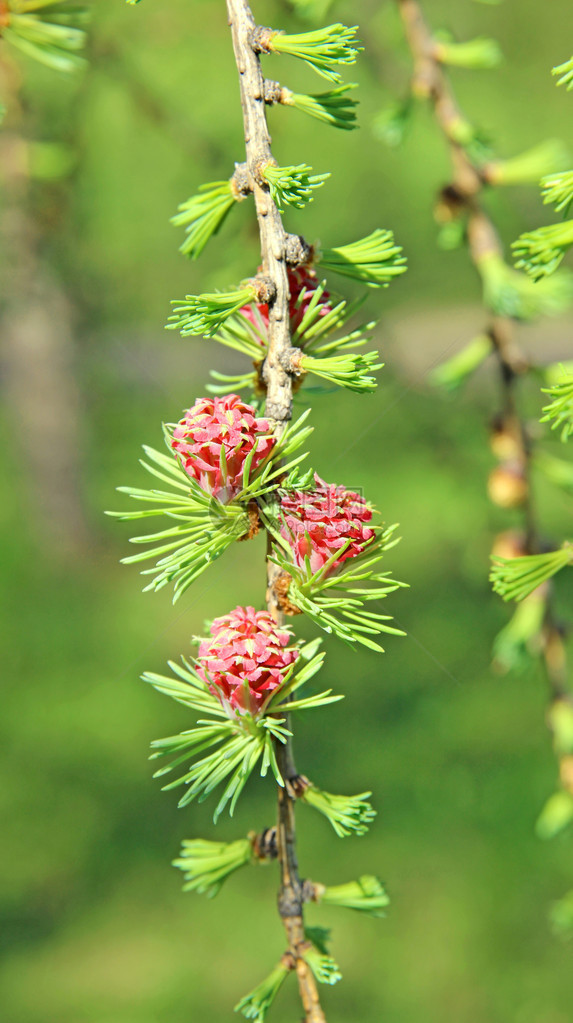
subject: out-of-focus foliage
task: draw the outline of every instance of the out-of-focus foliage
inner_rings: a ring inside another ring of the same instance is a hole
[[[118,565],[128,539],[102,517],[143,443],[156,443],[156,424],[203,393],[209,364],[230,373],[242,364],[225,349],[162,331],[172,294],[201,293],[242,278],[246,250],[256,273],[258,241],[248,213],[240,203],[196,265],[176,252],[182,233],[168,225],[174,210],[205,181],[224,180],[241,152],[238,91],[222,1],[186,0],[128,5],[98,0],[92,32],[92,65],[82,83],[68,82],[28,62],[25,89],[38,141],[65,140],[78,155],[72,183],[54,183],[40,214],[48,222],[63,188],[67,188],[67,216],[46,245],[53,272],[65,281],[80,314],[77,368],[82,397],[81,463],[92,532],[85,554],[67,563],[31,530],[27,467],[12,454],[13,421],[3,420],[2,564],[3,742],[0,894],[3,914],[0,998],[7,1023],[143,1023],[229,1020],[228,1004],[260,981],[260,947],[279,957],[283,951],[275,919],[273,866],[231,877],[213,904],[179,890],[184,878],[166,864],[166,849],[176,858],[182,842],[204,834],[229,843],[271,823],[275,811],[269,787],[253,784],[253,803],[211,833],[211,807],[180,811],[154,785],[143,755],[151,739],[179,728],[179,714],[136,679],[144,667],[158,671],[224,606],[259,601],[263,549],[256,563],[257,540],[233,548],[234,570],[216,564],[173,612],[169,595],[139,594],[133,574]],[[571,843],[538,841],[532,827],[555,782],[541,678],[527,666],[519,678],[493,676],[489,667],[490,638],[506,621],[505,609],[487,591],[487,559],[492,531],[507,527],[507,514],[490,510],[483,485],[491,463],[484,441],[493,379],[486,370],[455,403],[427,394],[419,381],[430,368],[472,339],[481,326],[479,281],[455,252],[438,252],[429,211],[437,188],[447,179],[447,156],[430,123],[417,117],[400,151],[388,151],[371,136],[371,121],[407,77],[409,65],[391,3],[333,4],[329,16],[358,26],[367,54],[385,61],[387,96],[366,59],[356,66],[359,132],[318,133],[316,122],[284,107],[270,111],[274,145],[283,165],[299,157],[334,174],[303,214],[289,210],[289,226],[329,245],[367,235],[373,218],[398,231],[411,269],[387,291],[372,291],[365,315],[383,317],[374,339],[388,368],[369,401],[345,391],[315,405],[312,456],[331,480],[363,489],[406,539],[392,557],[396,575],[416,584],[392,608],[409,638],[388,647],[384,662],[327,644],[328,684],[349,694],[324,715],[329,724],[317,743],[313,724],[297,723],[297,757],[306,775],[338,792],[358,792],[372,784],[377,815],[361,845],[351,837],[332,847],[330,822],[301,805],[301,862],[307,875],[328,885],[375,870],[387,885],[393,904],[383,928],[348,912],[330,951],[346,964],[344,981],[326,1004],[329,1021],[437,1023],[451,1017],[462,1023],[569,1023],[573,992],[570,947],[554,939],[545,912],[571,885]],[[436,1],[431,15],[461,38],[498,37],[506,62],[488,74],[452,70],[463,102],[507,153],[525,151],[543,137],[564,135],[563,103],[547,73],[561,47],[570,0],[555,0],[552,19],[534,0],[490,6]],[[507,240],[545,218],[535,189],[489,199]],[[540,510],[553,535],[567,535],[572,498],[539,489]],[[299,94],[316,93],[316,75],[300,63],[279,61],[284,84]],[[535,339],[566,360],[572,323],[563,319]],[[274,1007],[276,1023],[294,1018],[297,996],[285,986]],[[254,5],[263,25],[277,20],[278,0]],[[310,924],[329,925],[337,909],[310,907]],[[570,572],[556,581],[559,600],[571,606]],[[554,910],[554,929],[565,931],[569,903]],[[539,392],[529,395],[530,415],[538,415]],[[455,317],[456,337],[446,340],[443,329]],[[288,31],[305,31],[304,23],[292,16]],[[240,939],[228,917],[245,921]],[[565,454],[556,431],[552,451]]]

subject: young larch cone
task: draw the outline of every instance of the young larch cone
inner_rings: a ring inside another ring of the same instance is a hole
[[[224,707],[233,713],[244,711],[256,714],[269,694],[283,684],[287,670],[294,663],[299,653],[297,647],[287,647],[293,637],[289,629],[280,629],[268,611],[256,611],[252,606],[236,608],[228,614],[214,620],[211,626],[211,637],[201,641],[197,661],[199,675],[209,686],[212,693],[219,697]]]
[[[289,313],[291,334],[295,332],[301,323],[320,283],[315,272],[306,267],[289,268],[287,269],[290,298],[289,297]],[[317,305],[317,310],[319,317],[324,316],[333,309],[330,301],[330,293],[324,290]],[[259,327],[259,321],[250,304],[240,310],[241,314],[255,326]],[[269,322],[269,309],[267,304],[257,303],[256,307],[266,329]]]
[[[251,466],[251,475],[268,456],[276,443],[275,438],[269,433],[270,425],[267,419],[258,417],[255,408],[241,401],[239,396],[232,394],[226,396],[200,398],[185,414],[173,432],[172,447],[186,473],[197,481],[202,490],[216,498],[223,504],[227,503],[243,489],[243,472],[246,460],[254,448],[255,452]]]
[[[308,557],[312,574],[321,569],[337,550],[341,552],[329,568],[328,574],[335,571],[344,561],[362,553],[375,536],[375,531],[366,524],[371,521],[372,511],[360,495],[343,487],[326,483],[315,473],[315,488],[311,491],[296,491],[284,493],[281,498],[281,534],[290,546],[294,564],[301,568],[305,567]]]

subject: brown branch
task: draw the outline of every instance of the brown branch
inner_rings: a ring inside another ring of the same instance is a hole
[[[459,140],[459,127],[467,123],[436,54],[433,35],[425,20],[419,0],[397,0],[400,13],[414,62],[412,93],[431,102],[437,122],[448,144],[452,167],[452,182],[441,191],[440,204],[453,219],[464,212],[468,215],[467,239],[469,254],[478,272],[483,256],[494,254],[503,257],[503,247],[494,224],[480,202],[481,193],[488,182],[487,165],[481,166],[474,162]],[[529,362],[518,344],[513,319],[502,316],[492,316],[488,329],[497,356],[502,393],[504,428],[512,433],[516,451],[516,460],[522,470],[525,483],[525,495],[522,507],[524,520],[525,541],[523,553],[536,553],[543,547],[532,496],[531,477],[533,444],[525,423],[518,410],[515,395],[515,386],[518,378],[530,369]],[[543,633],[543,660],[553,699],[564,693],[564,648],[562,634],[548,598]]]
[[[287,253],[288,239],[279,212],[259,174],[260,167],[273,158],[265,111],[265,83],[258,56],[253,45],[256,26],[247,0],[226,0],[236,62],[239,73],[245,137],[247,171],[254,196],[261,241],[262,273],[274,284],[275,296],[269,304],[268,351],[262,374],[267,389],[266,412],[279,436],[292,415],[291,341],[289,317],[289,292],[287,272]],[[295,961],[301,999],[304,1007],[306,1023],[325,1023],[314,978],[302,955],[305,945],[301,882],[298,871],[294,805],[295,799],[288,785],[289,779],[296,776],[290,739],[286,744],[276,743],[277,760],[281,775],[287,784],[278,790],[277,846],[281,877],[278,906],[288,940],[289,951]],[[277,622],[283,619],[274,593],[275,566],[268,560],[267,606]],[[269,535],[268,544],[270,554],[271,540]]]

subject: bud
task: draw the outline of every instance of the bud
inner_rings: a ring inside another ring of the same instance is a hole
[[[570,759],[573,755],[573,703],[567,698],[561,697],[554,700],[551,705],[548,712],[548,724],[553,734],[554,746],[557,753],[563,755],[567,755]]]
[[[284,213],[284,206],[291,206],[297,208],[302,208],[314,198],[313,191],[322,185],[331,174],[313,175],[311,167],[305,164],[283,167],[278,166],[272,158],[257,167],[258,172],[259,184],[267,184],[272,198],[280,213]]]
[[[560,765],[560,780],[563,787],[569,794],[573,796],[573,755],[568,755],[561,758]]]
[[[303,569],[309,560],[311,574],[317,573],[339,550],[341,555],[330,563],[327,574],[332,573],[346,560],[362,553],[375,536],[375,530],[364,524],[371,521],[372,511],[361,496],[340,486],[327,484],[315,473],[315,489],[311,491],[296,491],[283,494],[281,500],[282,523],[281,534],[291,548],[293,563]]]
[[[505,509],[512,509],[522,506],[527,499],[528,491],[528,486],[523,467],[517,462],[507,462],[494,469],[490,474],[488,481],[488,495],[493,503]]]
[[[287,272],[290,297],[289,302],[289,311],[291,334],[295,333],[305,316],[319,286],[320,282],[315,272],[307,267],[289,268]],[[250,304],[245,306],[239,312],[254,326],[260,329],[261,321],[266,331],[269,323],[269,308],[267,303],[256,303],[256,313]],[[318,302],[317,313],[320,318],[327,315],[333,308],[330,302],[330,292],[323,290]]]
[[[497,557],[507,559],[521,557],[527,554],[525,534],[521,531],[515,530],[509,530],[499,534],[495,537],[491,553],[491,557]]]
[[[342,81],[341,76],[335,68],[339,65],[354,64],[363,47],[356,38],[357,26],[350,27],[337,23],[310,32],[291,35],[262,27],[257,28],[253,34],[252,44],[255,52],[287,54],[301,59],[326,79],[337,83]]]
[[[197,658],[198,674],[208,684],[211,691],[231,714],[246,712],[257,714],[268,695],[283,684],[288,669],[298,657],[298,649],[287,646],[293,635],[288,629],[280,629],[268,611],[256,611],[252,606],[235,608],[232,612],[214,620],[211,626],[211,637],[201,641]]]
[[[519,422],[513,418],[505,418],[496,415],[491,424],[490,441],[491,450],[500,461],[518,460],[522,457],[524,443]]]
[[[553,838],[571,824],[573,820],[573,795],[561,790],[554,793],[547,801],[540,814],[536,823],[536,832],[539,837],[545,840]]]
[[[199,398],[173,431],[172,447],[186,473],[199,484],[202,490],[211,495],[225,505],[244,488],[243,476],[247,459],[254,450],[250,467],[250,474],[268,457],[276,442],[274,436],[269,436],[270,424],[266,418],[257,418],[257,411],[251,406],[242,402],[236,394],[226,396]]]

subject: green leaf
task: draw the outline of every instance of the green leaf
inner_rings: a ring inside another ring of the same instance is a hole
[[[470,69],[491,69],[497,67],[502,62],[503,58],[499,45],[496,40],[484,37],[479,37],[473,40],[461,43],[454,42],[448,33],[437,34],[433,51],[434,58],[445,65]]]
[[[351,303],[341,300],[330,307],[327,301],[333,298],[329,295],[325,298],[326,280],[315,288],[292,338],[293,345],[302,349],[296,373],[302,376],[311,373],[333,385],[345,387],[357,393],[371,392],[376,386],[376,381],[372,374],[382,367],[376,352],[364,354],[349,350],[363,347],[370,339],[366,336],[377,326],[373,320],[340,337],[331,336],[355,314],[363,302],[363,298]],[[242,311],[231,317],[213,338],[226,346],[239,351],[260,368],[268,350],[267,327],[256,305],[251,305],[249,318]],[[211,371],[211,376],[218,382],[207,389],[219,394],[231,391],[249,387],[255,394],[260,393],[259,371],[232,376]],[[295,306],[295,314],[306,297],[306,292],[302,290]]]
[[[200,186],[198,193],[178,207],[178,213],[171,218],[171,222],[175,227],[183,226],[186,230],[186,237],[179,250],[193,260],[200,255],[210,238],[218,232],[231,209],[240,198],[238,193],[233,190],[232,180],[213,182]]]
[[[182,336],[197,335],[211,337],[217,333],[231,315],[235,314],[244,306],[255,300],[256,294],[254,286],[250,284],[238,290],[232,292],[195,295],[187,295],[184,300],[173,300],[174,313],[168,317],[167,329],[179,330]]]
[[[549,394],[553,400],[543,408],[544,415],[540,422],[552,422],[551,429],[561,429],[561,441],[566,441],[573,432],[573,372],[568,372],[562,367],[562,377],[558,380],[548,389],[542,389],[543,393]]]
[[[300,322],[293,335],[293,344],[298,346],[306,352],[316,355],[331,354],[351,346],[359,347],[366,343],[367,339],[360,336],[365,332],[371,332],[376,325],[375,320],[360,327],[341,338],[327,341],[331,334],[344,326],[363,304],[366,296],[362,297],[351,303],[342,300],[338,301],[328,310],[324,294],[326,290],[326,281],[324,280],[317,286]],[[301,291],[296,309],[304,300],[304,292]]]
[[[261,178],[268,184],[273,201],[282,214],[286,205],[298,208],[302,208],[314,198],[313,192],[316,188],[321,187],[330,174],[312,175],[312,168],[304,164],[294,166],[280,167],[270,161],[260,169]]]
[[[211,898],[217,894],[227,878],[238,869],[254,861],[252,841],[248,838],[228,843],[196,839],[183,842],[180,855],[172,864],[183,872],[185,879],[183,891],[193,891]]]
[[[484,168],[489,183],[493,185],[510,185],[535,183],[548,174],[560,179],[562,175],[555,173],[564,171],[570,163],[570,155],[567,149],[559,139],[550,139],[512,158],[495,161]]]
[[[553,735],[553,742],[555,751],[558,756],[569,756],[573,754],[573,703],[570,697],[557,697],[551,704],[548,713],[548,724]]]
[[[560,76],[556,86],[566,85],[567,91],[573,89],[573,56],[569,60],[553,68],[551,73],[555,76]]]
[[[377,566],[386,551],[399,541],[393,537],[396,525],[382,530],[360,555],[347,559],[332,573],[332,564],[339,559],[344,549],[337,550],[323,567],[312,575],[308,567],[296,566],[289,558],[287,541],[279,537],[282,549],[270,559],[292,578],[288,591],[288,600],[326,632],[335,635],[349,646],[359,643],[377,652],[383,652],[383,648],[370,637],[384,633],[403,636],[403,631],[387,624],[392,617],[366,610],[364,606],[367,602],[382,599],[395,590],[406,585],[393,579],[388,572],[380,572]]]
[[[561,223],[545,226],[523,234],[512,244],[512,249],[515,256],[517,269],[523,268],[526,272],[535,282],[539,281],[540,285],[548,283],[541,279],[551,276],[560,265],[565,255],[573,245],[573,219]],[[559,303],[559,312],[564,305]]]
[[[371,793],[366,792],[353,796],[334,795],[323,791],[311,784],[302,793],[301,800],[321,813],[329,820],[336,833],[340,837],[365,834],[371,821],[376,816],[376,812],[367,800]]]
[[[430,372],[430,381],[436,386],[441,387],[448,391],[454,391],[461,387],[485,361],[493,351],[493,343],[491,337],[487,334],[480,334],[460,351],[436,368]]]
[[[154,577],[145,590],[159,590],[169,583],[174,583],[174,602],[178,599],[191,583],[233,543],[249,533],[249,522],[245,503],[237,500],[225,505],[206,494],[173,457],[168,457],[150,448],[145,448],[149,461],[141,463],[146,470],[168,484],[169,490],[147,490],[128,487],[117,488],[133,499],[149,506],[143,510],[107,513],[121,520],[134,520],[157,516],[165,518],[168,523],[166,528],[132,538],[131,543],[150,545],[149,549],[122,559],[126,565],[151,560],[156,562],[153,568],[143,570],[143,574],[150,574]]]
[[[316,253],[314,261],[325,270],[337,273],[365,283],[369,286],[375,288],[388,285],[393,278],[400,275],[406,271],[406,260],[402,253],[401,247],[396,245],[391,231],[378,229],[368,236],[351,244],[331,249],[324,249]]]
[[[341,75],[335,70],[336,66],[353,64],[363,48],[356,39],[357,26],[349,27],[336,23],[324,28],[305,33],[293,34],[273,33],[264,43],[266,52],[287,54],[303,60],[319,74],[328,80],[335,82],[341,82]]]
[[[566,215],[573,200],[573,171],[567,171],[560,173],[551,174],[543,178],[541,182],[543,199],[544,203],[554,205],[557,212],[561,212]]]
[[[342,979],[342,975],[336,962],[330,955],[322,952],[313,944],[305,947],[302,953],[302,957],[309,966],[316,980],[320,983],[332,985]]]
[[[570,793],[563,791],[558,791],[551,796],[545,805],[536,823],[536,832],[539,837],[546,840],[553,838],[573,822],[573,797]]]
[[[384,917],[386,908],[390,901],[382,884],[374,875],[363,875],[357,880],[342,885],[325,887],[317,886],[317,901],[326,904],[349,908],[365,913],[374,917]]]
[[[567,360],[554,363],[550,363],[538,368],[542,374],[543,380],[549,387],[553,387],[554,385],[563,381],[564,375],[573,377],[573,360]]]
[[[495,638],[493,645],[493,667],[503,673],[513,671],[518,673],[526,669],[539,655],[541,647],[541,632],[546,613],[547,597],[543,591],[532,593],[518,604],[511,619]]]
[[[358,86],[354,83],[349,83],[320,94],[304,94],[294,93],[287,89],[283,88],[280,101],[284,105],[291,106],[322,122],[342,130],[351,130],[357,127],[355,109],[358,105],[357,101],[350,98],[347,93]]]
[[[307,660],[304,656],[304,647],[302,653],[293,665],[287,674],[281,687],[272,691],[267,698],[261,709],[261,714],[289,713],[294,710],[315,709],[343,699],[342,695],[331,695],[332,690],[327,690],[309,697],[292,699],[292,696],[318,672],[322,666],[325,654],[321,652]]]
[[[311,373],[320,378],[326,380],[333,385],[343,387],[355,393],[366,393],[374,391],[377,386],[376,378],[372,374],[383,367],[383,363],[378,362],[379,356],[377,351],[364,354],[349,352],[338,356],[317,358],[303,353],[299,363],[302,373]]]
[[[518,320],[531,321],[546,315],[558,315],[567,309],[573,299],[573,279],[564,273],[556,276],[551,280],[535,282],[528,277],[514,270],[505,263],[502,257],[494,253],[489,253],[478,260],[477,267],[482,279],[484,302],[496,315],[505,316]],[[517,250],[520,240],[512,246]]]
[[[217,395],[226,395],[230,393],[238,393],[243,390],[247,390],[251,392],[249,400],[254,407],[256,403],[256,397],[259,387],[259,378],[257,372],[252,372],[233,376],[219,373],[218,371],[210,370],[209,373],[211,379],[217,381],[216,383],[206,383],[205,390],[209,393]],[[262,414],[262,407],[259,412]]]
[[[267,1013],[284,981],[291,971],[281,961],[271,973],[255,989],[242,999],[235,1007],[235,1011],[243,1014],[247,1019],[252,1020],[256,1023],[263,1023]]]
[[[566,566],[573,564],[573,544],[566,542],[560,549],[543,554],[531,555],[509,559],[493,556],[490,577],[494,592],[500,594],[505,601],[513,600],[521,601],[538,587]]]
[[[329,952],[329,948],[331,929],[318,926],[305,926],[304,933],[306,940],[310,941],[321,952],[326,956]]]
[[[83,26],[89,18],[89,9],[84,6],[78,6],[57,0],[13,0],[10,4],[10,16],[8,25],[1,31],[3,39],[29,57],[55,70],[67,73],[72,73],[85,67],[85,60],[77,54],[85,47],[86,35]]]
[[[257,363],[262,363],[266,355],[267,345],[266,328],[256,304],[249,306],[257,323],[257,327],[242,312],[232,315],[219,330],[212,336],[214,340],[241,353],[251,360]]]
[[[218,693],[217,686],[206,683],[195,666],[184,660],[182,666],[170,661],[173,677],[147,673],[143,676],[156,690],[202,715],[193,726],[180,733],[152,742],[153,758],[172,757],[171,761],[156,772],[155,777],[163,777],[176,771],[178,777],[164,785],[165,789],[186,787],[178,805],[184,806],[196,799],[203,800],[217,787],[225,786],[214,813],[215,821],[227,804],[232,816],[237,800],[255,767],[263,778],[270,768],[278,784],[284,784],[277,762],[274,746],[276,742],[284,743],[291,732],[285,727],[286,714],[290,711],[325,705],[341,697],[331,696],[329,691],[303,699],[291,699],[320,669],[325,654],[316,652],[319,644],[315,641],[302,647],[300,654],[286,674],[282,685],[271,692],[257,713],[237,712]],[[209,860],[206,867],[219,877],[218,871],[246,853],[245,847],[219,848],[223,863],[216,859],[214,848],[190,844],[190,856],[195,857],[197,850]],[[189,865],[191,888],[208,891],[199,866],[194,862]],[[360,826],[358,818],[367,819],[370,808],[356,805],[353,810],[355,821],[349,821],[349,826]]]
[[[140,462],[147,471],[166,485],[168,489],[143,489],[122,486],[118,490],[146,506],[142,509],[106,513],[121,520],[136,520],[159,516],[167,519],[167,525],[159,531],[134,537],[130,542],[152,546],[148,549],[123,559],[123,563],[129,564],[155,560],[155,567],[143,570],[143,574],[154,576],[145,590],[158,590],[170,583],[174,584],[174,603],[206,568],[221,556],[231,544],[246,537],[250,531],[249,504],[271,494],[281,485],[285,475],[307,456],[291,457],[307,440],[313,429],[306,424],[310,409],[302,415],[291,422],[267,457],[252,472],[252,464],[255,448],[245,461],[241,491],[225,505],[201,489],[196,480],[189,476],[171,450],[171,433],[165,428],[165,441],[169,455],[144,446],[147,461]]]
[[[237,719],[236,723],[228,722],[212,726],[210,721],[199,722],[197,726],[177,736],[155,741],[152,745],[156,756],[177,754],[176,759],[158,772],[156,776],[164,775],[186,761],[192,761],[179,777],[162,787],[165,791],[185,785],[186,791],[179,801],[179,806],[184,807],[197,798],[202,801],[216,788],[225,782],[225,787],[214,812],[214,821],[228,804],[231,817],[237,800],[253,770],[261,760],[265,746],[265,732],[263,724],[254,729],[250,721]],[[197,760],[197,753],[211,749],[204,756]]]

